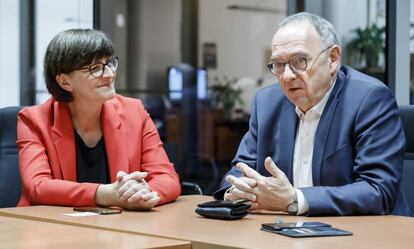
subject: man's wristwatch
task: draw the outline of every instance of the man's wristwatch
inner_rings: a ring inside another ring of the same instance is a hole
[[[295,194],[293,202],[289,204],[288,205],[287,210],[288,208],[288,213],[291,215],[297,215],[298,211],[298,204],[297,195],[295,191]]]

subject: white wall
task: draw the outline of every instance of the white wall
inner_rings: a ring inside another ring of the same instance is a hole
[[[20,98],[19,55],[19,45],[20,47],[19,38],[19,1],[0,0],[0,53],[1,57],[0,62],[0,107],[19,105]]]
[[[93,28],[93,0],[42,0],[37,2],[35,7],[36,11],[35,15],[36,17],[36,39],[35,43],[36,55],[36,103],[42,103],[50,96],[47,92],[43,76],[43,62],[45,51],[50,40],[57,34],[62,31],[72,28]]]
[[[199,5],[199,42],[198,46],[199,56],[199,64],[202,65],[202,49],[203,43],[208,42],[216,43],[217,51],[217,69],[209,69],[209,85],[213,84],[214,76],[233,78],[250,78],[256,80],[263,77],[268,77],[271,75],[267,71],[266,64],[270,58],[270,54],[266,54],[265,50],[270,50],[271,40],[274,34],[275,28],[275,24],[282,18],[286,16],[287,10],[287,5],[286,0],[265,0],[261,1],[241,0],[200,0]],[[273,9],[279,9],[278,13],[272,13],[261,11],[253,11],[233,10],[227,9],[227,6],[235,4],[245,6],[249,6]]]

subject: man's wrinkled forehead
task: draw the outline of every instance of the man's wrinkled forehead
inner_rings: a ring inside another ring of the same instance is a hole
[[[283,26],[277,31],[273,37],[271,46],[272,50],[272,53],[277,53],[278,50],[283,50],[287,49],[292,50],[298,50],[297,53],[304,48],[309,47],[318,46],[321,42],[320,38],[316,30],[310,23],[302,21],[303,22],[296,22],[287,24]]]
[[[285,57],[297,56],[306,57],[310,55],[310,51],[306,47],[301,44],[296,45],[298,46],[294,46],[287,48],[272,47],[271,60],[282,59]]]
[[[278,29],[274,35],[272,41],[272,45],[287,40],[301,39],[305,39],[310,35],[315,35],[319,36],[315,28],[309,22],[305,21],[297,21],[287,24],[286,24]]]

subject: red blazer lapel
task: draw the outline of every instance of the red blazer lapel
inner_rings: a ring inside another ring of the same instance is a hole
[[[128,149],[124,132],[123,133],[120,117],[123,114],[117,112],[122,110],[116,108],[112,102],[113,101],[106,101],[103,106],[102,113],[103,130],[106,150],[110,173],[110,178],[112,182],[116,181],[116,176],[118,171],[123,171],[127,173],[129,172],[129,166]]]
[[[76,181],[76,154],[74,136],[74,132],[69,110],[67,104],[56,102],[53,105],[53,117],[54,119],[52,131],[52,137],[58,156],[62,178],[65,180]]]

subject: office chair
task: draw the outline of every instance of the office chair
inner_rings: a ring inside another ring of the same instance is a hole
[[[404,131],[406,139],[406,146],[404,156],[403,174],[402,175],[401,188],[408,202],[410,209],[414,215],[414,105],[405,105],[403,106],[399,106],[400,115],[402,120],[403,126]]]
[[[16,107],[6,107],[0,109],[0,208],[7,207],[15,207],[19,200],[21,192],[21,182],[18,165],[18,150],[16,142],[17,138],[17,114],[23,107],[18,106]]]
[[[181,195],[195,195],[193,194],[199,195],[203,195],[203,192],[201,188],[198,184],[191,182],[186,181],[182,181],[181,184],[182,191]]]
[[[166,110],[165,103],[163,97],[164,96],[145,96],[147,97],[141,99],[146,110],[149,114],[155,125],[162,140],[165,138],[166,134],[166,129],[165,120]]]
[[[181,184],[182,191],[181,195],[190,195],[194,194],[199,195],[203,195],[203,191],[199,185],[195,183],[186,181],[182,181]],[[171,162],[175,165],[176,165],[177,157],[177,149],[173,144],[166,142],[163,145],[166,152]]]

